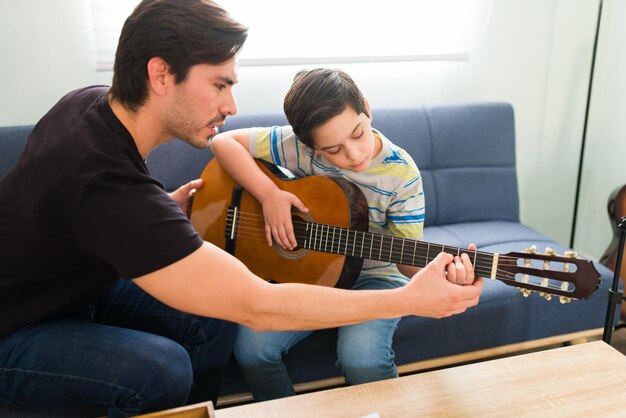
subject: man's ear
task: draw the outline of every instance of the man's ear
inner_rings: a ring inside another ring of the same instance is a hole
[[[165,94],[169,79],[172,75],[169,70],[169,65],[161,57],[152,57],[147,64],[148,79],[150,88],[155,94],[160,95]]]

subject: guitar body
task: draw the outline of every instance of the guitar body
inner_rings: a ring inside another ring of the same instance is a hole
[[[306,250],[299,247],[292,251],[284,250],[276,245],[269,247],[265,238],[263,212],[260,204],[252,195],[241,189],[214,158],[205,168],[201,176],[205,184],[195,194],[191,215],[192,224],[203,239],[223,249],[228,250],[258,276],[271,281],[282,283],[294,282],[344,288],[350,288],[359,275],[363,262],[361,258]],[[293,179],[288,178],[273,165],[257,160],[259,167],[282,189],[297,195],[309,209],[309,213],[294,212],[294,220],[303,219],[363,231],[368,230],[368,214],[367,203],[357,186],[349,182],[337,181],[321,176],[315,176]],[[234,191],[240,195],[238,206],[241,216],[237,235],[229,245],[227,237],[228,222],[227,213],[232,204]]]
[[[619,241],[619,231],[617,227],[623,216],[626,216],[626,185],[614,190],[610,196],[608,202],[608,211],[613,233],[613,237],[611,242],[603,255],[600,259],[600,263],[614,271],[616,267]],[[620,277],[622,281],[626,278],[626,248],[620,271]],[[622,302],[620,316],[622,320],[626,320],[626,304]]]

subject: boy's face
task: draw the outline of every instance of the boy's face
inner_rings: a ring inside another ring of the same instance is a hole
[[[374,137],[371,127],[371,118],[364,113],[358,114],[348,105],[344,111],[312,131],[312,136],[315,147],[315,153],[323,156],[336,167],[356,172],[361,172],[369,168],[372,160],[380,151],[382,147],[381,142]],[[368,113],[371,113],[368,105]]]

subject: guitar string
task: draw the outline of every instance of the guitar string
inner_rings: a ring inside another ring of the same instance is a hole
[[[549,281],[547,284],[541,284],[541,278],[534,276],[530,276],[528,282],[522,282],[515,279],[515,274],[509,272],[501,269],[497,269],[497,278],[500,280],[527,285],[532,285],[540,287],[544,290],[547,289],[556,291],[561,294],[565,291],[569,291],[572,289],[562,289],[560,285],[562,281],[555,279],[549,279],[559,284],[555,284]],[[253,239],[259,241],[265,241],[265,236],[261,234],[249,233],[244,232],[240,234],[238,232],[238,237]],[[488,277],[491,273],[491,266],[483,266],[484,270],[480,270],[479,266],[476,266],[477,275],[483,277]]]
[[[243,224],[243,220],[253,220],[263,221],[263,216],[246,212],[238,212],[238,230]],[[511,262],[511,265],[515,265],[518,258],[501,255],[500,254],[499,261],[507,262]],[[458,248],[453,246],[448,246],[441,244],[429,243],[423,241],[413,240],[411,241],[417,241],[421,246],[429,244],[432,247],[438,247]],[[484,256],[493,257],[493,254],[486,252],[476,251],[476,253]],[[246,225],[252,225],[259,228],[264,232],[264,225],[260,225],[257,223],[248,224]],[[383,246],[387,243],[389,247],[386,251],[392,254],[393,247],[388,243],[382,242]],[[308,222],[300,221],[293,221],[294,224],[302,225],[306,225]],[[367,231],[355,231],[364,235],[370,234],[376,235]],[[403,252],[402,257],[404,260],[404,255],[410,256],[414,253],[408,252]],[[467,250],[465,251],[468,255],[474,252]],[[385,236],[385,240],[391,239],[391,236]],[[336,234],[331,234],[333,239],[336,238]],[[337,227],[343,230],[348,230],[347,228]],[[419,248],[420,251],[425,252],[426,250]],[[302,239],[308,239],[305,235]],[[406,249],[410,251],[410,246]],[[371,241],[373,245],[373,237]],[[404,238],[396,238],[400,240]],[[333,242],[337,244],[337,241]],[[356,230],[349,230],[354,231]]]
[[[255,229],[264,231],[264,227],[258,223],[263,220],[261,215],[245,212],[240,212],[240,220],[245,220],[252,221],[252,225]],[[491,276],[491,271],[492,263],[482,264],[476,261],[475,266],[478,273],[481,275]],[[499,278],[515,282],[519,282],[515,278],[515,274],[499,268],[495,271],[498,273]],[[396,262],[400,262],[404,259],[404,255],[413,256],[414,263],[417,256],[419,263],[427,264],[428,257],[417,253],[413,254],[409,252],[408,254],[403,252],[401,257]],[[398,252],[393,249],[393,240],[386,249],[385,243],[381,240],[382,246],[381,253],[384,248],[385,256],[389,255],[389,261],[394,261],[391,255]],[[336,236],[335,231],[330,232],[330,226],[326,226],[326,234],[331,236],[331,250],[336,243],[339,249],[341,237],[341,233],[338,240],[335,240]],[[556,286],[549,282],[546,284],[538,285],[543,288],[553,288],[557,290],[563,290],[560,285]],[[508,257],[511,264],[507,263],[503,265],[515,265],[517,261],[517,257]],[[308,222],[294,220],[294,224],[306,225]],[[443,249],[447,246],[439,244],[432,244],[435,246],[439,246]],[[260,234],[257,239],[265,239],[264,234]],[[344,250],[347,256],[349,252],[347,244]],[[563,281],[556,279],[549,279],[559,283],[563,283]],[[355,244],[350,243],[350,248],[354,250]],[[490,253],[476,252],[481,253],[491,257]],[[520,283],[533,284],[528,281]],[[341,230],[347,231],[347,229],[338,227]],[[307,237],[303,236],[298,238],[307,239]],[[362,231],[357,231],[365,234],[368,232]],[[534,274],[528,276],[535,278]],[[373,236],[370,244],[373,244]],[[486,270],[480,271],[481,267]],[[501,257],[505,262],[505,257]],[[547,271],[544,267],[543,271]]]
[[[265,236],[260,234],[243,232],[237,234],[238,237],[252,239],[259,241],[265,241]],[[475,268],[479,276],[490,276],[492,267],[489,265],[476,265]],[[497,269],[498,277],[505,280],[514,281],[515,275],[507,271],[501,269]],[[415,260],[420,262],[421,266],[427,264],[425,257],[421,257],[421,260]],[[311,249],[314,251],[316,249]]]
[[[381,234],[377,234],[366,231],[361,231],[340,227],[333,227],[332,225],[318,224],[328,231],[321,231],[323,234],[332,235],[332,239],[336,238],[336,234],[330,232],[328,227],[340,229],[346,231],[356,231],[356,232],[364,235],[371,234],[372,238],[371,242],[373,245],[373,236],[380,236],[384,235],[386,240],[392,238],[392,236]],[[244,220],[248,220],[264,222],[263,216],[255,213],[245,212],[239,212],[238,221]],[[505,265],[516,265],[518,259],[523,257],[508,256],[500,254],[499,257],[499,261],[505,261],[510,264]],[[425,241],[413,240],[419,242],[422,246],[425,245],[453,248],[457,248],[464,251],[465,249],[447,245],[434,243],[429,243]],[[292,224],[305,225],[310,223],[306,221],[300,221],[294,220]],[[493,253],[478,251],[475,253],[487,256],[493,256]],[[264,232],[264,224],[253,223],[252,225],[259,228]],[[387,251],[391,253],[393,249],[392,245],[389,245],[389,249]],[[473,251],[467,250],[463,252],[470,254],[474,252]],[[556,261],[559,263],[567,264],[567,261]],[[413,253],[409,252],[402,255],[409,255]],[[307,239],[307,237],[303,235],[302,239]],[[399,237],[396,239],[405,239]],[[383,246],[386,242],[382,242]]]
[[[250,214],[243,212],[239,212],[238,221],[238,230],[241,224],[242,226],[244,220],[259,221],[263,221],[262,215]],[[370,234],[373,236],[384,236],[384,240],[395,239],[405,239],[400,237],[393,237],[389,235],[371,233],[367,231],[361,231],[340,227],[334,227],[330,224],[329,228],[336,228],[345,231],[357,232],[357,233],[366,235]],[[264,225],[257,222],[250,222],[246,224],[261,228],[264,232]],[[453,248],[458,248],[453,246],[433,243],[429,245],[434,246]],[[320,231],[332,236],[333,239],[338,238],[336,234],[327,230],[327,231]],[[500,260],[510,259],[512,261],[518,259],[515,257],[500,256]],[[416,241],[422,246],[430,243],[427,242],[416,240],[410,240],[412,241]],[[492,256],[492,254],[487,252],[477,251],[478,254],[482,254],[488,256]],[[308,222],[294,221],[293,224],[306,225]],[[474,252],[473,251],[465,250],[465,252],[469,254]],[[320,224],[318,225],[323,225],[323,229],[327,229],[327,225]],[[232,226],[232,220],[229,220],[229,221]],[[385,242],[384,242],[381,244],[390,244]],[[304,235],[302,238],[307,239]],[[393,249],[391,245],[389,249]],[[403,254],[411,254],[410,252]],[[254,219],[255,216],[259,219]],[[244,214],[250,216],[243,216]]]
[[[417,259],[421,263],[427,264],[428,258],[423,251],[413,253],[409,252],[403,252],[401,258],[398,254],[394,257],[398,258],[397,262],[404,260],[406,255],[407,262],[410,258]],[[475,265],[477,269],[483,267],[485,270],[483,274],[491,275],[492,261],[486,261],[486,263],[480,263],[481,259],[477,259]],[[390,261],[394,261],[392,254],[396,253],[392,245],[384,245],[384,242],[381,250],[381,254],[383,249],[386,257],[387,255]],[[260,216],[254,215],[260,219],[246,219],[253,221],[250,225],[254,231],[264,232],[264,227],[258,222],[254,222],[255,221],[261,221]],[[510,279],[516,275],[514,274],[502,269],[498,269],[498,272]],[[243,231],[246,226],[245,222],[241,222],[246,218],[242,216],[238,225],[238,231]],[[335,244],[339,247],[340,242],[335,240],[336,236],[333,236],[331,240],[331,248],[334,248]],[[502,261],[504,262],[500,265],[515,265],[511,263],[507,263],[504,256]],[[493,257],[491,254],[477,251],[477,254],[483,254],[489,257]],[[355,245],[351,241],[350,244],[350,249],[354,251]],[[259,232],[259,239],[264,238],[264,234]],[[345,249],[346,254],[349,253],[348,246],[346,244]],[[439,244],[432,244],[436,247],[438,246],[444,248],[446,247]],[[509,257],[511,262],[518,259],[513,257]],[[298,237],[305,240],[308,237],[304,236],[305,237]],[[232,220],[228,222],[232,224]],[[410,250],[410,246],[406,249]]]
[[[261,232],[264,231],[264,227],[260,225],[260,215],[254,215],[251,217],[240,216],[238,226],[238,235],[242,235],[246,226],[242,220],[254,221],[251,224],[251,232],[259,234],[250,234],[250,237],[263,240],[266,236]],[[481,276],[490,276],[492,272],[492,262],[481,263],[479,258],[474,266]],[[406,255],[407,262],[411,258],[418,261],[421,264],[426,265],[428,261],[428,258],[422,250],[421,254],[404,253],[401,259],[397,259],[399,263]],[[514,282],[515,274],[499,268],[496,271],[501,278]],[[389,255],[390,261],[393,261],[391,256],[393,248],[389,245],[387,249],[383,244],[384,251],[386,256]],[[355,247],[352,243],[349,248],[354,249]],[[446,247],[439,244],[433,244],[436,246]],[[332,246],[338,242],[333,240]],[[492,256],[488,253],[481,253],[490,256]],[[232,225],[232,220],[229,220],[230,225]],[[346,245],[346,253],[349,252]],[[259,219],[250,219],[255,217]],[[302,239],[306,239],[306,237],[301,237]]]
[[[246,222],[251,227],[247,228],[252,232],[247,236],[260,240],[265,240],[264,229],[260,215],[253,215],[246,218],[243,216],[239,219],[243,220],[239,226],[238,231],[241,231],[241,236],[245,236],[244,230]],[[530,280],[525,282],[515,280],[515,274],[505,270],[497,269],[498,277],[502,279],[518,283],[533,284]],[[490,276],[491,273],[492,263],[484,264],[477,262],[475,267],[480,276]],[[549,279],[559,283],[558,287],[552,283],[544,284],[536,283],[536,285],[544,289],[547,288],[551,288],[559,291],[563,291],[560,285],[563,281],[556,279]],[[394,247],[390,245],[385,250],[385,256],[390,255],[390,259],[392,262],[391,255],[393,248]],[[428,258],[418,255],[418,261],[425,265]],[[346,245],[343,250],[348,254],[350,251]],[[229,217],[228,223],[232,226],[232,217]],[[528,275],[534,279],[541,279],[541,277],[537,278],[538,276]],[[334,240],[337,235],[330,234]],[[306,237],[298,237],[304,240],[308,238]],[[339,243],[335,240],[331,247],[334,247],[334,243]],[[354,249],[354,245],[350,245],[350,249]],[[485,270],[479,270],[482,266]],[[517,259],[513,257],[509,257],[515,260]],[[327,233],[331,233],[328,229]],[[434,244],[440,246],[442,245],[436,244]]]

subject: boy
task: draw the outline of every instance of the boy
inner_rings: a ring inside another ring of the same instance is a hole
[[[291,126],[243,129],[218,134],[212,141],[211,148],[222,165],[238,182],[258,199],[263,208],[267,241],[270,246],[273,240],[284,248],[292,249],[297,245],[291,220],[291,206],[307,212],[307,207],[294,195],[278,189],[252,162],[250,155],[290,169],[297,176],[322,175],[352,181],[360,187],[368,202],[370,231],[414,239],[422,239],[424,215],[424,198],[419,170],[409,155],[371,127],[372,119],[369,104],[346,72],[324,69],[298,72],[284,102],[284,111]],[[294,345],[313,331],[285,331],[258,332],[240,325],[234,352],[247,383],[257,402],[295,394],[293,387],[281,357]],[[398,376],[392,348],[392,337],[400,318],[392,318],[339,327],[337,344],[338,365],[349,384],[359,384]],[[353,290],[393,289],[404,286],[420,268],[366,260]],[[447,279],[457,284],[468,284],[474,282],[474,273],[468,255],[455,258],[455,267],[448,272]]]

